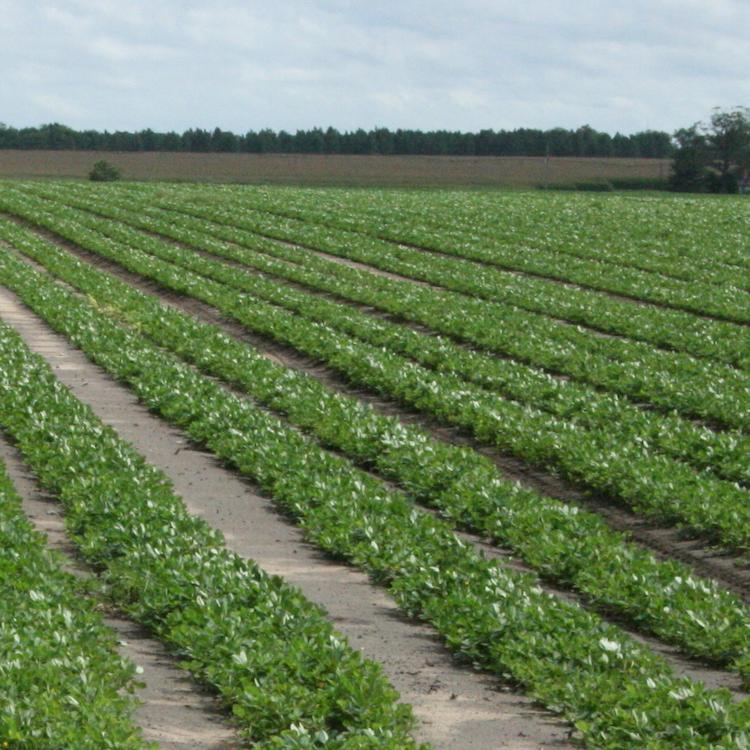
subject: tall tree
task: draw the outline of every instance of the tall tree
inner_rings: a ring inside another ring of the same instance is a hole
[[[675,132],[674,137],[677,147],[673,158],[670,182],[672,189],[682,192],[701,192],[706,189],[707,165],[710,154],[706,137],[700,130],[700,123],[696,123],[690,127],[681,129]]]
[[[750,169],[750,110],[743,107],[727,111],[715,110],[711,117],[710,126],[707,130],[707,141],[712,151],[713,167],[719,172],[721,180],[726,183],[731,175]]]
[[[731,110],[715,109],[708,123],[697,123],[690,127],[679,130],[673,135],[677,146],[673,159],[671,182],[675,189],[684,191],[737,192],[740,181],[750,169],[750,109],[739,107]]]

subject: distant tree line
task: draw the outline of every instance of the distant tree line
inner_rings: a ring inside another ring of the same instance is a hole
[[[524,128],[512,130],[482,130],[476,133],[441,130],[428,131],[380,128],[340,132],[336,128],[299,130],[294,133],[264,129],[239,135],[216,128],[212,131],[196,128],[182,132],[156,132],[152,130],[103,132],[92,130],[78,131],[57,123],[17,129],[0,123],[0,149],[33,149],[123,151],[214,152],[340,154],[521,156],[624,157],[667,158],[673,151],[671,136],[664,132],[650,130],[629,135],[601,133],[586,125],[574,130],[559,128],[547,130]]]

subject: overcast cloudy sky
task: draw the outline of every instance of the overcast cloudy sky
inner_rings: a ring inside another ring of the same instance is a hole
[[[77,128],[183,130],[189,127],[220,128],[241,132],[266,127],[288,130],[333,125],[341,129],[376,126],[466,130],[590,125],[601,130],[627,133],[653,128],[669,131],[707,117],[714,106],[750,105],[750,0],[412,0],[369,2],[342,0],[246,0],[0,0],[0,122],[19,127],[57,121]]]

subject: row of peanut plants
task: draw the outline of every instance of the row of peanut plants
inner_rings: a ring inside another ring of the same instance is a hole
[[[266,282],[176,246],[153,241],[153,250],[168,261],[134,250],[132,242],[114,242],[103,235],[70,222],[62,221],[40,211],[35,219],[67,239],[152,278],[175,291],[195,297],[221,310],[252,330],[280,341],[330,365],[352,382],[375,391],[472,433],[477,439],[511,453],[532,464],[549,467],[585,487],[625,503],[638,512],[668,523],[677,523],[726,547],[743,550],[750,548],[750,507],[747,490],[662,455],[649,452],[639,441],[615,443],[609,430],[587,429],[536,409],[501,397],[449,374],[427,369],[394,353],[344,335],[341,331],[262,302],[255,289]],[[294,290],[276,290],[276,294],[294,295]],[[210,278],[222,282],[218,287],[207,283]]]
[[[303,525],[309,537],[326,550],[367,570],[374,579],[385,582],[405,612],[432,622],[452,648],[476,664],[518,684],[539,701],[564,715],[576,728],[586,746],[604,748],[734,748],[749,741],[750,703],[733,701],[728,691],[708,689],[700,683],[675,677],[665,661],[595,615],[544,593],[532,576],[507,569],[474,553],[438,519],[418,511],[405,497],[318,446],[271,415],[233,394],[99,313],[79,297],[55,284],[7,253],[1,253],[0,277],[22,300],[114,376],[128,383],[149,408],[178,426],[266,490],[276,502]],[[138,535],[154,538],[163,530],[163,519],[148,519],[149,507],[140,501]],[[202,601],[206,609],[222,609],[220,592],[211,591]],[[200,577],[203,557],[193,541],[191,570]],[[234,662],[244,664],[251,642],[234,652]],[[97,492],[98,503],[116,505],[111,492]],[[127,548],[135,530],[129,525],[119,542]],[[360,743],[324,744],[328,747],[366,747],[364,734]],[[197,641],[192,622],[183,622],[182,632]],[[312,740],[307,744],[275,744],[271,747],[321,747]],[[316,645],[305,640],[304,649],[314,658]],[[240,685],[249,692],[264,694],[246,681]],[[338,710],[351,710],[348,701],[336,700]],[[156,597],[164,590],[160,582],[149,590]],[[164,561],[172,560],[173,546],[167,544]],[[88,544],[99,545],[100,531]],[[171,541],[178,548],[182,534]],[[179,564],[172,561],[166,576]]]
[[[705,243],[699,255],[686,256],[682,245],[662,243],[660,235],[668,234],[677,221],[697,225],[696,213],[683,197],[678,200],[664,200],[665,196],[637,197],[637,211],[632,210],[634,196],[546,196],[493,193],[489,197],[479,193],[449,193],[446,201],[444,194],[379,191],[329,191],[322,201],[318,192],[279,188],[269,190],[231,186],[214,187],[194,186],[202,198],[215,200],[223,195],[236,200],[252,200],[258,192],[265,206],[295,218],[302,218],[305,211],[313,210],[327,223],[397,241],[405,241],[441,249],[435,238],[462,247],[466,242],[487,249],[497,247],[504,253],[512,248],[522,255],[532,254],[556,260],[559,265],[566,265],[567,256],[654,275],[653,282],[659,284],[662,279],[687,282],[696,290],[702,285],[722,285],[750,291],[750,278],[745,278],[736,265],[727,264],[719,259],[724,236],[717,226],[712,241]],[[642,242],[632,245],[617,234],[632,218],[639,218],[644,236]],[[570,241],[563,241],[559,232],[561,218],[572,214],[573,224]],[[651,276],[636,274],[645,284]],[[638,214],[647,215],[648,224]],[[718,291],[706,288],[709,295]]]
[[[21,501],[4,467],[0,462],[0,643],[0,739],[6,748],[79,748],[83,750],[100,750],[104,747],[139,750],[146,746],[133,720],[136,665],[117,655],[117,634],[106,626],[95,608],[97,600],[89,595],[83,582],[63,569],[63,559],[47,549],[45,537],[35,531],[23,512]],[[7,337],[7,330],[0,327],[0,348]]]
[[[4,326],[0,330],[0,425],[14,438],[33,472],[64,503],[67,529],[87,561],[101,570],[110,596],[126,612],[182,654],[189,669],[220,692],[243,733],[257,747],[278,750],[305,747],[414,748],[409,736],[413,718],[374,663],[365,661],[333,629],[323,612],[278,578],[268,576],[254,564],[227,550],[219,533],[191,515],[171,489],[168,478],[148,464],[57,381],[45,362],[30,352],[16,334]],[[65,742],[62,733],[17,747],[136,747],[104,732],[107,718],[97,700],[97,676],[84,655],[77,657],[75,641],[48,633],[47,654],[58,652],[46,665],[50,673],[57,667],[61,680],[76,664],[79,687],[55,705],[53,689],[47,694],[32,667],[22,675],[10,670],[16,689],[26,689],[25,702],[49,700],[50,718],[58,711],[70,711],[69,721],[81,723],[89,710],[100,744]],[[156,371],[150,373],[130,340],[131,350],[124,350],[123,368],[148,379],[176,413],[182,405]],[[55,305],[62,301],[39,286],[36,305]],[[85,326],[86,317],[71,308],[62,312]],[[71,614],[61,607],[54,619],[63,621]],[[48,626],[37,611],[37,628]],[[47,587],[39,590],[39,597],[50,597]],[[97,635],[92,626],[86,638]],[[0,708],[1,723],[8,714]]]
[[[389,227],[392,222],[408,227],[413,223],[455,232],[455,239],[480,236],[511,247],[536,249],[610,262],[688,281],[705,281],[750,289],[750,279],[745,278],[740,269],[750,267],[744,240],[750,226],[742,211],[742,199],[667,195],[595,195],[519,193],[492,191],[440,191],[316,189],[205,185],[180,185],[179,194],[190,192],[201,200],[231,199],[252,201],[256,197],[282,211],[293,211],[296,204],[304,209],[326,210],[350,222],[350,228],[364,228],[358,217]]]
[[[711,582],[697,579],[686,566],[661,562],[606,527],[599,517],[528,490],[503,478],[489,460],[472,451],[436,441],[417,428],[380,414],[355,399],[333,392],[309,375],[289,370],[271,361],[247,345],[156,300],[20,228],[4,226],[2,236],[17,249],[99,304],[99,309],[124,320],[131,327],[205,371],[245,391],[264,406],[283,414],[295,425],[312,433],[321,444],[335,447],[353,461],[394,481],[418,500],[439,509],[444,516],[492,538],[513,550],[546,577],[582,592],[588,601],[680,647],[685,653],[742,670],[745,659],[750,656],[750,615],[745,606]]]
[[[113,201],[81,201],[71,188],[50,189],[58,199],[152,230],[158,231],[219,254],[227,254],[225,243],[210,242],[209,234],[239,243],[247,250],[256,250],[296,264],[275,264],[273,274],[300,272],[295,266],[309,270],[304,282],[309,285],[314,277],[318,288],[329,289],[334,283],[337,294],[374,307],[478,347],[525,362],[538,369],[562,375],[668,412],[675,410],[688,417],[705,419],[730,427],[750,430],[750,396],[746,374],[735,369],[686,356],[651,350],[647,345],[617,340],[595,340],[572,327],[551,328],[547,322],[530,318],[526,313],[499,316],[491,303],[419,287],[410,283],[376,277],[223,224],[212,223],[208,229],[182,228],[188,219],[183,214],[166,214],[146,208],[128,211]],[[6,209],[28,218],[46,209],[29,195],[14,198],[9,190],[1,197]],[[493,389],[497,381],[504,387],[503,364],[491,364],[488,357],[477,376],[482,384]],[[197,207],[193,213],[221,221],[217,212]],[[250,264],[251,255],[230,252],[230,257]],[[258,255],[252,261],[258,268]]]
[[[562,285],[554,281],[522,276],[459,258],[440,256],[356,233],[272,214],[244,201],[221,203],[222,209],[231,223],[269,236],[372,265],[381,269],[499,304],[536,313],[551,321],[557,319],[586,326],[592,330],[620,336],[750,369],[750,350],[746,326],[704,318],[685,312],[621,301],[603,294]],[[142,192],[129,191],[128,196],[138,195],[147,203],[163,204],[163,198],[153,194],[153,188],[144,187]],[[185,203],[190,210],[193,204]]]
[[[394,214],[379,214],[369,220],[356,213],[342,211],[339,206],[327,207],[319,201],[305,205],[294,201],[287,204],[256,199],[251,194],[240,205],[272,212],[277,215],[360,234],[398,244],[408,244],[419,248],[474,261],[508,270],[573,284],[583,288],[612,293],[633,299],[732,322],[750,323],[750,294],[730,284],[723,286],[707,283],[700,279],[683,280],[670,278],[630,267],[611,263],[605,258],[579,257],[573,254],[515,245],[496,240],[490,230],[478,235],[474,224],[468,228],[465,223],[446,230],[442,222],[450,222],[452,217],[442,212],[438,214],[431,211],[427,201],[421,213],[415,213],[400,221]]]
[[[446,339],[430,335],[344,307],[331,301],[302,294],[263,295],[269,285],[261,285],[257,292],[270,301],[293,305],[294,311],[373,344],[384,346],[425,366],[443,372],[450,372],[485,388],[588,428],[608,429],[616,441],[636,441],[644,447],[685,461],[700,469],[707,469],[721,477],[745,484],[750,483],[750,467],[746,459],[750,438],[738,431],[717,432],[676,415],[639,408],[627,400],[574,381],[555,378],[543,371],[513,360],[500,359],[469,350]],[[167,218],[158,210],[131,213],[117,208],[100,206],[99,210],[117,219],[176,240],[202,251],[245,265],[271,277],[294,283],[319,292],[332,293],[345,300],[390,309],[388,292],[367,286],[367,273],[346,267],[327,268],[321,259],[322,270],[305,267],[215,238],[210,234],[218,226],[190,217]],[[153,241],[113,222],[79,212],[68,212],[56,205],[55,212],[146,252],[154,246]],[[237,243],[252,244],[252,238],[242,231],[218,228],[218,235],[232,238]]]

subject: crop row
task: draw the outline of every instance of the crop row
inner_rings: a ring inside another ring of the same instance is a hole
[[[354,232],[379,240],[474,261],[503,269],[573,284],[582,288],[622,295],[637,301],[651,303],[732,322],[750,323],[750,294],[733,286],[722,287],[697,280],[686,281],[668,278],[628,267],[611,265],[606,258],[579,258],[571,254],[508,244],[494,241],[487,234],[477,237],[464,226],[458,231],[449,232],[438,224],[420,225],[420,219],[414,216],[401,223],[380,215],[374,220],[353,222],[353,216],[337,209],[326,211],[318,205],[303,206],[298,202],[280,208],[275,202],[269,204],[259,196],[226,205],[230,209],[241,206],[244,211],[250,208],[269,212],[275,215],[348,232]],[[425,262],[432,263],[432,257],[428,255]],[[577,290],[568,290],[573,297]]]
[[[533,577],[510,571],[475,554],[434,517],[419,512],[399,494],[309,442],[296,431],[102,317],[81,300],[3,252],[0,277],[34,309],[114,375],[128,382],[149,407],[174,423],[261,486],[303,524],[310,537],[322,547],[366,569],[376,580],[385,581],[404,609],[433,623],[451,647],[478,665],[517,682],[542,703],[564,714],[576,727],[589,747],[652,748],[734,748],[749,741],[750,703],[735,703],[727,691],[709,690],[699,683],[676,678],[662,659],[586,611],[541,592]],[[139,502],[140,525],[119,536],[126,549],[136,530],[148,537],[156,536],[163,528],[158,519],[148,519],[148,507]],[[222,597],[212,590],[203,601],[205,609],[220,609]],[[110,491],[96,493],[94,504],[112,504]],[[177,566],[171,550],[163,558],[170,563],[166,576]],[[235,662],[244,663],[247,649],[234,650]],[[201,546],[191,545],[192,558],[202,562]],[[151,591],[157,597],[164,588],[161,580]],[[305,652],[315,654],[314,644],[305,641]],[[184,629],[196,640],[191,621]],[[288,703],[300,707],[295,695]],[[273,610],[264,616],[279,619]]]
[[[413,748],[408,732],[413,722],[408,707],[396,703],[397,696],[374,663],[366,662],[335,633],[322,611],[305,600],[298,591],[227,550],[219,534],[187,513],[181,500],[174,495],[165,476],[148,465],[60,384],[43,361],[29,352],[16,334],[1,328],[0,424],[15,438],[27,462],[45,486],[55,492],[65,505],[68,530],[87,560],[103,570],[115,602],[185,656],[190,669],[221,692],[248,739],[275,750],[301,747],[301,733],[314,746],[326,735],[332,747]],[[150,373],[132,348],[124,351],[123,367],[152,381],[152,388],[159,388],[158,373]],[[53,647],[62,652],[61,665],[75,656],[74,645],[62,641]],[[35,302],[43,306],[61,302],[54,293],[46,296],[41,284]],[[162,397],[178,412],[181,399],[161,385]],[[63,312],[83,324],[86,319],[72,308]],[[79,662],[78,678],[86,686],[85,662]],[[23,686],[36,676],[31,672],[16,684]],[[97,706],[81,702],[88,712]],[[4,275],[12,272],[4,259]],[[51,746],[79,747],[65,742]]]
[[[85,595],[84,584],[61,568],[62,560],[47,549],[44,537],[35,531],[23,513],[20,499],[4,467],[0,462],[0,649],[0,739],[14,747],[74,747],[83,750],[102,750],[104,738],[110,747],[125,750],[139,750],[145,746],[139,730],[133,722],[136,666],[117,655],[117,635],[104,624],[92,598]],[[7,353],[8,330],[0,325],[0,352]],[[3,376],[7,373],[5,359],[0,355]]]
[[[402,192],[395,197],[384,191],[336,191],[321,201],[319,193],[276,188],[272,191],[237,187],[196,186],[199,196],[208,200],[227,199],[265,207],[292,218],[311,218],[348,230],[362,232],[396,242],[412,243],[444,252],[447,244],[463,253],[464,248],[503,257],[510,251],[531,259],[544,258],[556,264],[556,270],[570,262],[568,257],[623,270],[626,275],[639,270],[632,278],[645,285],[666,283],[672,294],[686,288],[674,281],[688,282],[687,288],[724,297],[731,292],[716,289],[714,285],[750,290],[750,279],[745,279],[736,266],[728,265],[705,253],[686,257],[682,246],[669,247],[657,236],[666,229],[658,216],[645,230],[649,234],[637,245],[618,243],[617,231],[633,216],[611,215],[611,204],[627,209],[633,198],[588,196],[581,202],[577,196],[545,196],[542,206],[531,195],[493,196],[491,201],[480,195],[451,194],[449,202],[443,201],[440,195],[420,193],[418,200]],[[556,232],[561,218],[575,210],[575,227],[570,242],[565,242]],[[639,199],[638,204],[641,214],[655,202],[665,216],[680,211],[681,204]],[[682,207],[684,222],[694,217]],[[724,239],[717,229],[715,242]],[[592,229],[599,229],[599,235],[590,236]],[[650,234],[652,247],[646,242]]]
[[[421,356],[421,363],[452,371],[490,389],[524,399],[530,392],[551,394],[536,405],[573,418],[579,409],[564,398],[555,406],[556,393],[567,387],[538,369],[559,372],[576,380],[570,388],[586,383],[668,411],[675,409],[682,413],[750,430],[750,397],[744,372],[677,354],[652,351],[644,345],[615,340],[595,342],[574,328],[563,327],[551,338],[549,325],[538,325],[525,314],[500,319],[491,312],[492,304],[476,301],[465,308],[465,298],[375,276],[229,226],[142,207],[136,213],[109,202],[79,200],[59,190],[52,193],[60,199],[151,231],[156,231],[200,249],[250,265],[265,272],[334,293],[343,298],[371,306],[489,350],[515,357],[510,362],[455,346],[448,341],[422,336],[415,347],[413,334],[401,328],[372,320],[365,325],[371,329],[387,330],[387,339],[409,356]],[[42,215],[51,210],[62,218],[71,217],[113,237],[122,237],[123,228],[115,222],[99,220],[81,213],[66,213],[60,204],[34,202],[33,197],[12,198],[9,191],[1,197],[6,209],[37,223]],[[743,436],[713,438],[710,430],[703,432],[693,453],[702,467],[715,456],[715,464],[730,464],[729,477],[743,476],[735,473]],[[666,431],[680,434],[680,441],[654,437],[663,429],[651,430],[649,440],[660,440],[667,452],[682,451],[684,445],[695,445],[695,438],[674,423]],[[524,394],[514,389],[520,378],[536,381]],[[219,237],[241,245],[243,250],[215,240]],[[583,397],[595,412],[597,397]],[[366,319],[350,311],[349,319]],[[288,262],[272,262],[265,254]],[[719,450],[716,440],[726,446]]]
[[[79,200],[66,193],[55,192],[60,199],[145,228],[155,229],[213,253],[227,254],[227,245],[213,242],[208,233],[240,243],[245,248],[278,257],[291,263],[270,265],[256,255],[251,261],[257,268],[271,269],[275,275],[299,274],[301,269],[306,270],[305,284],[317,276],[319,289],[335,287],[336,293],[420,324],[450,336],[546,370],[559,373],[639,402],[644,401],[666,411],[676,410],[685,415],[702,418],[750,431],[750,398],[747,375],[732,368],[682,355],[650,350],[646,345],[618,340],[595,340],[571,326],[555,328],[524,313],[498,316],[494,305],[459,295],[421,288],[413,284],[378,277],[319,258],[312,254],[220,224],[199,231],[183,227],[188,218],[179,214],[166,214],[143,208],[133,213],[109,202]],[[32,201],[31,196],[15,199],[8,190],[2,197],[6,209],[37,223],[41,211],[62,209]],[[499,381],[501,390],[507,387],[508,372],[518,364],[493,363],[486,357],[481,368],[473,368],[481,384],[494,389],[493,382]],[[223,214],[204,208],[194,208],[191,213],[220,221]],[[122,230],[111,222],[99,222],[97,229],[111,233]],[[233,252],[230,257],[250,264],[251,256]],[[458,358],[451,356],[451,367]],[[79,213],[77,221],[86,221]]]
[[[543,316],[549,325],[554,325],[556,319],[586,326],[592,330],[620,336],[750,369],[750,352],[746,327],[727,322],[703,319],[690,313],[621,301],[599,293],[570,287],[551,281],[523,276],[462,259],[440,256],[355,233],[284,217],[249,207],[246,201],[241,203],[221,203],[221,209],[228,223],[272,237],[368,264],[380,269],[490,301],[502,307],[519,308]],[[141,203],[172,206],[145,188],[140,198]],[[130,190],[127,198],[138,206],[138,192]],[[178,201],[185,209],[192,211],[195,204]]]
[[[203,185],[174,187],[174,194],[196,196],[200,201],[261,200],[264,204],[293,215],[296,208],[326,212],[359,228],[363,219],[381,226],[411,227],[416,224],[455,232],[456,239],[479,236],[517,248],[530,248],[607,261],[688,280],[698,279],[750,288],[740,269],[749,267],[744,239],[748,230],[738,211],[737,199],[714,201],[685,196],[592,195],[516,193],[448,191],[320,190]],[[133,191],[143,187],[132,185]]]
[[[578,483],[630,505],[635,511],[672,523],[678,523],[731,548],[750,548],[750,507],[745,489],[707,474],[699,474],[686,465],[662,455],[652,454],[637,442],[616,444],[608,431],[588,429],[501,397],[451,375],[426,369],[402,357],[347,336],[327,326],[292,315],[277,306],[264,305],[256,295],[258,288],[269,282],[212,261],[182,248],[154,241],[154,251],[169,262],[140,254],[128,243],[112,241],[98,233],[40,212],[35,220],[84,247],[127,266],[130,258],[141,259],[140,273],[156,278],[167,287],[198,298],[222,310],[253,330],[290,345],[312,357],[325,361],[353,382],[394,399],[472,433],[479,441],[489,443],[535,465],[549,466]],[[208,277],[221,281],[218,295],[212,292]],[[293,290],[275,290],[277,305],[281,294],[294,295]],[[175,275],[173,262],[182,270]]]
[[[500,359],[467,349],[445,338],[428,335],[325,299],[286,289],[279,296],[268,292],[269,284],[261,284],[255,292],[270,301],[285,305],[308,318],[322,322],[369,343],[385,347],[432,369],[457,375],[484,388],[588,428],[610,431],[614,442],[636,442],[648,450],[656,450],[727,479],[743,483],[750,483],[750,467],[746,459],[750,444],[750,437],[737,432],[716,432],[673,414],[665,414],[637,407],[627,400],[574,381],[555,378],[540,370],[513,360]],[[155,240],[120,225],[122,221],[174,239],[204,252],[243,264],[264,274],[366,305],[375,305],[398,312],[401,308],[390,303],[393,295],[361,283],[365,274],[355,269],[338,267],[333,275],[216,239],[208,233],[218,226],[189,216],[165,219],[161,212],[147,210],[132,214],[116,208],[100,208],[118,221],[108,221],[93,215],[49,206],[60,218],[64,217],[147,252],[155,247]],[[219,228],[219,233],[238,242],[249,243],[246,233]]]
[[[435,441],[419,429],[378,413],[354,399],[331,391],[313,377],[279,366],[243,343],[174,309],[164,307],[151,297],[21,229],[3,226],[4,239],[100,305],[100,310],[126,320],[129,326],[208,373],[240,388],[265,406],[286,415],[292,423],[314,434],[323,445],[332,445],[357,464],[376,469],[418,499],[438,508],[445,516],[493,538],[512,549],[545,576],[580,590],[588,600],[675,644],[690,655],[742,669],[745,654],[750,658],[750,614],[744,605],[711,582],[698,579],[682,564],[658,562],[649,554],[608,529],[599,517],[505,481],[489,460],[472,451]]]

